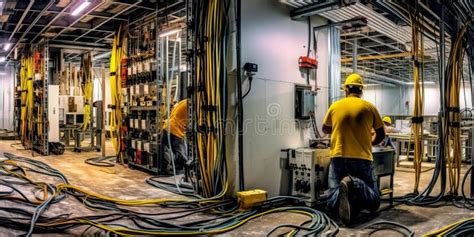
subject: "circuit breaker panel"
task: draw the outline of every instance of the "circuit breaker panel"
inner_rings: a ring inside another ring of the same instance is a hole
[[[318,149],[300,148],[295,150],[293,154],[289,159],[289,167],[291,174],[292,184],[291,186],[292,190],[291,195],[304,198],[308,205],[313,205],[327,188],[327,182],[329,163],[330,165],[329,149]]]
[[[158,173],[158,161],[159,127],[160,121],[159,117],[160,95],[160,84],[157,78],[156,43],[157,37],[156,20],[151,20],[140,24],[131,26],[129,30],[131,37],[128,43],[128,57],[124,63],[128,66],[122,73],[122,78],[126,78],[125,82],[122,88],[125,100],[126,128],[125,133],[126,155],[129,166],[147,171],[153,173]]]

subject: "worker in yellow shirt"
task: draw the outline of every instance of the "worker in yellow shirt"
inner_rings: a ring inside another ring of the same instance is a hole
[[[188,112],[187,114],[188,106],[188,100],[184,99],[176,104],[171,111],[169,118],[165,122],[163,126],[163,132],[161,138],[161,143],[163,158],[161,164],[162,168],[161,169],[162,174],[173,175],[173,160],[175,165],[176,170],[182,170],[185,165],[190,165],[191,161],[187,156],[186,150],[185,137],[186,132],[188,124]]]
[[[380,198],[379,191],[373,169],[372,160],[372,145],[378,144],[384,139],[385,135],[383,123],[380,115],[375,106],[365,100],[361,99],[364,86],[362,78],[359,74],[354,73],[348,76],[343,87],[346,98],[332,104],[326,114],[323,123],[323,132],[331,135],[330,155],[331,159],[328,181],[330,192],[327,207],[334,212],[338,212],[340,218],[346,224],[350,224],[359,211],[364,209],[373,212],[377,210],[380,204]],[[372,139],[371,132],[373,128],[376,135]]]

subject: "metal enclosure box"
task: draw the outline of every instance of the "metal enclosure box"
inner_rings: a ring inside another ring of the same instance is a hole
[[[315,97],[313,92],[312,92],[310,87],[306,87],[296,86],[295,89],[295,118],[298,119],[309,119],[310,117],[310,112],[314,112],[315,102]]]
[[[48,121],[49,125],[48,132],[48,141],[51,142],[59,142],[59,89],[59,85],[48,85]]]
[[[309,205],[313,205],[321,194],[327,189],[328,170],[330,162],[329,149],[318,149],[300,148],[295,150],[294,156],[290,157],[289,166],[290,170],[292,173],[292,195],[304,198]]]
[[[381,149],[373,148],[373,153],[372,151],[373,158],[374,174],[377,176],[381,176],[393,174],[395,170],[395,158],[394,160],[395,151],[391,149]]]

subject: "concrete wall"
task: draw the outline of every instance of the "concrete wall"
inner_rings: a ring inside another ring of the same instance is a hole
[[[301,147],[306,146],[310,135],[307,122],[299,126],[294,119],[294,88],[296,84],[305,84],[305,78],[298,68],[298,58],[306,53],[308,41],[308,25],[306,20],[298,21],[291,20],[289,16],[290,9],[277,1],[271,0],[242,0],[242,65],[248,62],[257,63],[260,71],[254,76],[251,93],[244,99],[244,153],[245,189],[260,188],[267,190],[271,196],[280,194],[280,183],[286,181],[282,174],[279,161],[280,149]],[[316,111],[320,126],[323,115],[327,109],[328,99],[327,64],[327,33],[321,31],[318,37],[318,58],[320,63],[317,73],[319,92],[317,96],[317,102]],[[327,23],[323,18],[312,18],[313,26]],[[247,90],[249,82],[244,82],[243,91]],[[311,80],[311,86],[315,84],[315,80]]]

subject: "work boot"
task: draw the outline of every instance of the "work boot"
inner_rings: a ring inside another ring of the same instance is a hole
[[[347,225],[351,223],[351,206],[350,193],[352,189],[353,182],[351,178],[349,176],[345,176],[340,183],[340,187],[339,192],[340,190],[339,201],[339,218],[341,219],[343,223]]]

